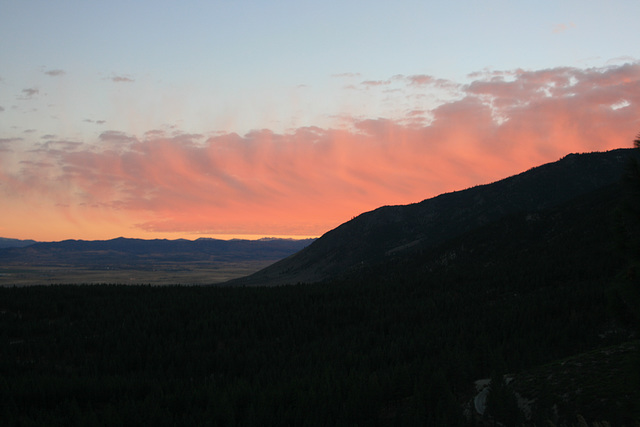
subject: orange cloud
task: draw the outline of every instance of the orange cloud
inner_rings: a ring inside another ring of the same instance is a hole
[[[146,236],[174,233],[253,235],[319,235],[358,214],[382,205],[414,203],[439,194],[501,179],[545,162],[554,161],[571,152],[600,151],[629,146],[640,129],[640,67],[639,63],[596,69],[565,68],[476,74],[476,80],[460,88],[463,96],[429,111],[411,110],[405,120],[375,119],[352,119],[348,127],[341,129],[303,127],[284,134],[262,129],[245,134],[217,134],[208,138],[187,134],[168,135],[153,129],[139,137],[119,131],[104,131],[93,145],[54,140],[40,145],[37,150],[13,155],[14,164],[0,163],[0,191],[16,217],[36,206],[44,211],[22,215],[34,221],[50,212],[65,233],[75,224],[88,234],[93,224],[112,234],[117,223],[123,234]],[[426,85],[431,77],[413,76],[410,81]],[[413,120],[422,114],[430,116],[428,123]],[[19,225],[3,220],[5,229]],[[14,148],[7,139],[1,146]],[[94,237],[102,231],[93,228]]]

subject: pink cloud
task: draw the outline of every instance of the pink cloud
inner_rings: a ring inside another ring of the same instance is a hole
[[[451,91],[458,90],[460,85],[456,83],[446,79],[437,79],[432,76],[428,75],[413,75],[405,77],[401,75],[396,76],[396,78],[404,79],[408,82],[410,86],[429,86],[441,89],[445,89]]]
[[[518,70],[491,75],[485,74],[460,89],[463,97],[442,104],[429,111],[410,109],[404,121],[384,118],[352,119],[349,127],[342,129],[303,127],[284,134],[261,129],[244,135],[229,133],[204,138],[201,134],[170,134],[150,129],[141,138],[118,131],[101,132],[98,145],[54,140],[27,154],[17,171],[0,175],[9,199],[30,198],[84,218],[116,217],[143,232],[155,233],[250,234],[272,235],[277,234],[319,235],[362,212],[383,205],[412,203],[446,192],[491,182],[574,152],[600,151],[629,146],[640,129],[640,65],[636,63],[597,69],[560,68],[534,71]],[[427,114],[431,117],[428,123],[414,120]]]
[[[413,75],[407,77],[411,84],[419,85],[430,84],[434,82],[434,78],[432,76],[426,75]]]
[[[371,87],[376,86],[382,86],[389,85],[391,82],[388,80],[366,80],[368,81],[363,81],[361,84],[365,86]]]
[[[22,138],[0,138],[0,152],[8,152],[13,151],[13,148],[11,148],[12,145],[17,142],[22,141]]]

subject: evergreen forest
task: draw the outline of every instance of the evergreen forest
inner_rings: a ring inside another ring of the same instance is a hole
[[[0,288],[0,424],[7,426],[70,425],[248,426],[252,425],[437,426],[498,425],[515,426],[640,425],[640,175],[637,163],[630,162],[621,180],[556,205],[531,212],[515,212],[472,229],[434,246],[388,256],[352,272],[319,282],[265,287],[229,286],[67,285]],[[485,404],[478,408],[478,380],[489,380]]]

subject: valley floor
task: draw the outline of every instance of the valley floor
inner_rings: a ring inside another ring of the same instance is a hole
[[[140,284],[163,285],[207,285],[219,283],[251,274],[273,263],[275,261],[237,261],[233,262],[200,262],[194,263],[186,262],[166,263],[142,268],[138,267],[124,268],[89,268],[80,266],[60,265],[12,265],[5,262],[0,268],[0,286],[25,286],[59,284],[128,284],[133,285]]]

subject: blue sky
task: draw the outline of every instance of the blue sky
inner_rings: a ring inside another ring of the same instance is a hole
[[[400,1],[395,3],[366,1],[313,2],[297,1],[204,1],[200,2],[154,1],[3,1],[0,5],[0,48],[2,55],[0,102],[6,114],[1,126],[34,127],[28,114],[10,114],[15,105],[23,113],[25,108],[17,101],[26,87],[38,89],[42,104],[56,104],[47,111],[66,116],[68,131],[91,130],[82,120],[104,120],[127,131],[129,108],[144,116],[148,126],[171,125],[184,126],[188,132],[219,131],[244,132],[265,127],[281,129],[310,124],[329,124],[332,116],[345,113],[371,116],[386,115],[388,108],[379,97],[364,96],[343,90],[349,82],[334,76],[346,73],[357,74],[356,80],[384,80],[398,74],[426,74],[462,82],[468,74],[482,70],[541,69],[559,66],[601,66],[616,58],[635,57],[640,36],[636,19],[640,14],[639,1],[526,2],[500,1],[450,1],[446,2]],[[60,69],[66,73],[55,80],[43,72]],[[118,77],[132,80],[119,85],[108,84]]]
[[[581,79],[611,86],[601,77],[607,74],[619,80],[607,96],[583,84],[584,96],[612,107],[620,134],[605,144],[602,135],[580,147],[534,143],[528,155],[512,153],[507,143],[496,142],[481,149],[513,167],[471,172],[462,180],[450,179],[445,171],[412,178],[441,184],[410,191],[403,174],[412,167],[400,161],[392,168],[382,167],[395,185],[370,178],[357,193],[370,196],[355,199],[345,194],[331,220],[312,219],[313,226],[300,225],[288,231],[275,225],[208,225],[199,220],[197,226],[174,233],[227,234],[317,234],[366,209],[389,203],[404,203],[466,185],[482,183],[540,162],[553,160],[567,150],[618,147],[638,125],[634,119],[637,68],[640,57],[640,1],[446,1],[322,1],[0,1],[0,179],[0,194],[15,207],[15,216],[35,209],[31,201],[19,207],[14,188],[45,188],[41,180],[69,179],[64,188],[46,189],[48,207],[65,207],[59,219],[72,218],[56,235],[83,235],[97,216],[110,224],[108,233],[168,233],[173,231],[147,226],[151,223],[171,223],[176,215],[150,207],[134,207],[121,219],[122,208],[97,215],[96,206],[123,206],[120,192],[136,186],[133,174],[121,179],[113,195],[92,195],[95,187],[79,187],[94,179],[104,191],[110,178],[68,174],[70,155],[110,153],[108,143],[120,142],[118,153],[133,153],[140,142],[173,139],[180,157],[193,146],[219,147],[220,138],[237,133],[240,141],[226,149],[223,170],[247,188],[253,179],[276,183],[276,176],[245,176],[231,168],[241,156],[249,170],[257,170],[263,155],[289,147],[281,158],[303,162],[295,156],[308,141],[299,136],[353,132],[339,141],[348,146],[365,133],[376,147],[387,144],[386,152],[421,150],[405,142],[416,136],[406,128],[398,140],[386,141],[394,125],[422,126],[424,131],[449,141],[460,132],[454,125],[447,131],[429,128],[434,117],[457,114],[459,127],[483,118],[487,107],[498,126],[517,110],[498,112],[502,105],[514,105],[503,87],[493,86],[490,93],[473,92],[479,83],[511,82],[548,85],[521,92],[512,84],[508,89],[524,106],[537,90],[547,93],[557,84],[571,86]],[[340,162],[329,185],[351,188],[359,152],[350,145],[348,150],[325,164]],[[426,140],[431,163],[462,164],[468,161],[443,152],[436,141]],[[269,187],[285,198],[297,199],[322,185],[311,179],[299,193],[281,183]],[[200,207],[241,205],[247,194],[226,193],[229,200],[201,200]],[[13,219],[0,224],[0,234],[28,238]],[[36,175],[24,165],[47,165],[49,173]],[[268,145],[265,138],[298,141],[287,145]],[[160,183],[144,197],[164,191],[168,183]],[[151,161],[156,154],[150,153],[137,162]],[[547,123],[545,129],[558,129],[558,124]],[[80,207],[94,206],[90,215]],[[231,206],[224,215],[234,215]]]

